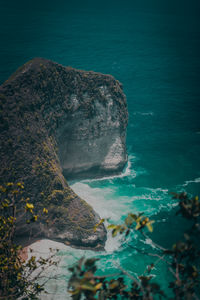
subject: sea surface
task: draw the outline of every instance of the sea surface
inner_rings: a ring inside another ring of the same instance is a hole
[[[110,222],[117,224],[123,221],[128,212],[143,212],[155,221],[153,233],[148,235],[161,246],[168,247],[181,237],[187,225],[180,217],[176,218],[177,202],[173,200],[170,193],[184,191],[194,195],[199,194],[200,182],[200,19],[200,2],[195,0],[187,1],[158,1],[154,0],[128,1],[109,0],[103,1],[88,0],[84,1],[18,1],[0,0],[1,7],[0,16],[0,83],[7,79],[19,66],[36,56],[47,58],[67,66],[110,74],[122,82],[128,103],[129,119],[127,138],[128,164],[121,175],[97,180],[84,180],[70,183],[75,192],[91,204],[102,218],[110,218]],[[63,247],[59,254],[61,261],[59,271],[59,280],[51,282],[48,286],[50,294],[42,299],[68,299],[66,291],[69,274],[67,268],[81,257],[98,257],[101,273],[116,273],[120,266],[135,276],[143,274],[147,265],[157,260],[132,249],[130,245],[155,254],[156,250],[149,239],[144,240],[136,233],[125,240],[121,237],[112,238],[109,232],[105,251],[98,253]],[[167,282],[171,276],[164,262],[157,262],[153,273],[154,279],[159,281],[163,289],[168,293]]]

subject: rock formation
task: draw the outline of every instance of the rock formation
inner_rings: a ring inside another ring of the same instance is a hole
[[[120,172],[126,164],[127,158],[125,142],[127,121],[128,117],[125,97],[123,93],[121,84],[111,76],[98,73],[81,71],[68,67],[64,67],[56,63],[40,58],[35,58],[18,69],[0,88],[0,135],[1,145],[0,149],[1,159],[0,183],[11,182],[23,182],[25,187],[25,195],[30,198],[38,212],[44,207],[48,207],[48,227],[41,216],[40,221],[29,226],[24,225],[23,218],[19,219],[17,234],[18,238],[26,238],[30,231],[38,238],[46,237],[54,240],[67,242],[80,247],[100,247],[104,244],[106,237],[106,231],[102,225],[94,232],[93,227],[99,221],[99,217],[87,203],[76,195],[67,184],[66,178],[91,177],[96,177]]]

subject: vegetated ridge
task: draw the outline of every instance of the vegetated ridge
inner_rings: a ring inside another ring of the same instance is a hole
[[[94,233],[94,225],[98,223],[100,219],[92,207],[74,193],[67,183],[66,178],[95,177],[121,172],[127,162],[126,143],[126,129],[128,117],[126,99],[123,93],[121,84],[111,76],[93,72],[80,71],[69,67],[64,67],[51,61],[40,58],[35,58],[18,69],[0,88],[0,152],[1,156],[0,185],[9,182],[23,182],[24,187],[23,200],[18,205],[18,222],[16,236],[24,245],[38,238],[46,238],[69,243],[74,246],[101,249],[106,241],[106,231],[103,225],[99,226]],[[35,211],[39,216],[39,222],[33,223],[27,226],[25,220],[24,208],[27,201],[33,202]],[[47,216],[41,213],[44,207],[48,209]],[[31,239],[27,240],[31,231]]]

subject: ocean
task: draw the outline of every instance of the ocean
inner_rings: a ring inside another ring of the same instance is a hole
[[[74,181],[69,183],[75,192],[92,205],[102,218],[110,218],[110,222],[118,224],[123,221],[127,213],[143,212],[155,221],[153,234],[148,234],[154,241],[165,247],[169,247],[181,237],[188,223],[175,216],[178,204],[171,196],[171,192],[185,191],[193,195],[199,194],[200,182],[200,72],[200,2],[195,0],[187,1],[128,0],[86,1],[9,1],[1,0],[0,23],[1,33],[0,56],[0,83],[7,79],[19,66],[34,57],[44,57],[64,65],[86,70],[91,70],[112,75],[121,82],[127,98],[129,115],[129,123],[127,131],[127,141],[128,163],[121,175],[93,180]],[[151,257],[146,256],[132,249],[129,245],[151,252],[156,250],[149,239],[144,240],[136,233],[125,240],[121,237],[112,238],[109,232],[105,250],[99,253],[64,247],[58,254],[61,260],[59,271],[59,280],[50,282],[47,287],[51,294],[40,299],[64,299],[69,297],[66,292],[69,275],[67,268],[82,256],[100,258],[99,265],[102,273],[115,273],[119,266],[134,275],[143,274],[147,265],[156,261]],[[167,283],[171,276],[164,262],[158,262],[152,274],[168,294]]]

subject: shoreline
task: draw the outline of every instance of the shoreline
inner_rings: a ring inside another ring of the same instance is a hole
[[[44,257],[43,256],[43,255],[47,256],[50,251],[49,249],[51,248],[53,249],[57,249],[61,250],[67,247],[69,247],[73,249],[87,250],[96,252],[101,251],[105,251],[105,248],[101,248],[101,245],[96,245],[98,246],[93,248],[91,247],[86,247],[76,246],[68,242],[64,243],[59,241],[55,241],[50,239],[44,239],[37,240],[30,244],[22,248],[19,252],[19,257],[21,262],[25,262],[32,256]],[[51,245],[48,244],[53,244]],[[30,250],[31,248],[31,252]]]

